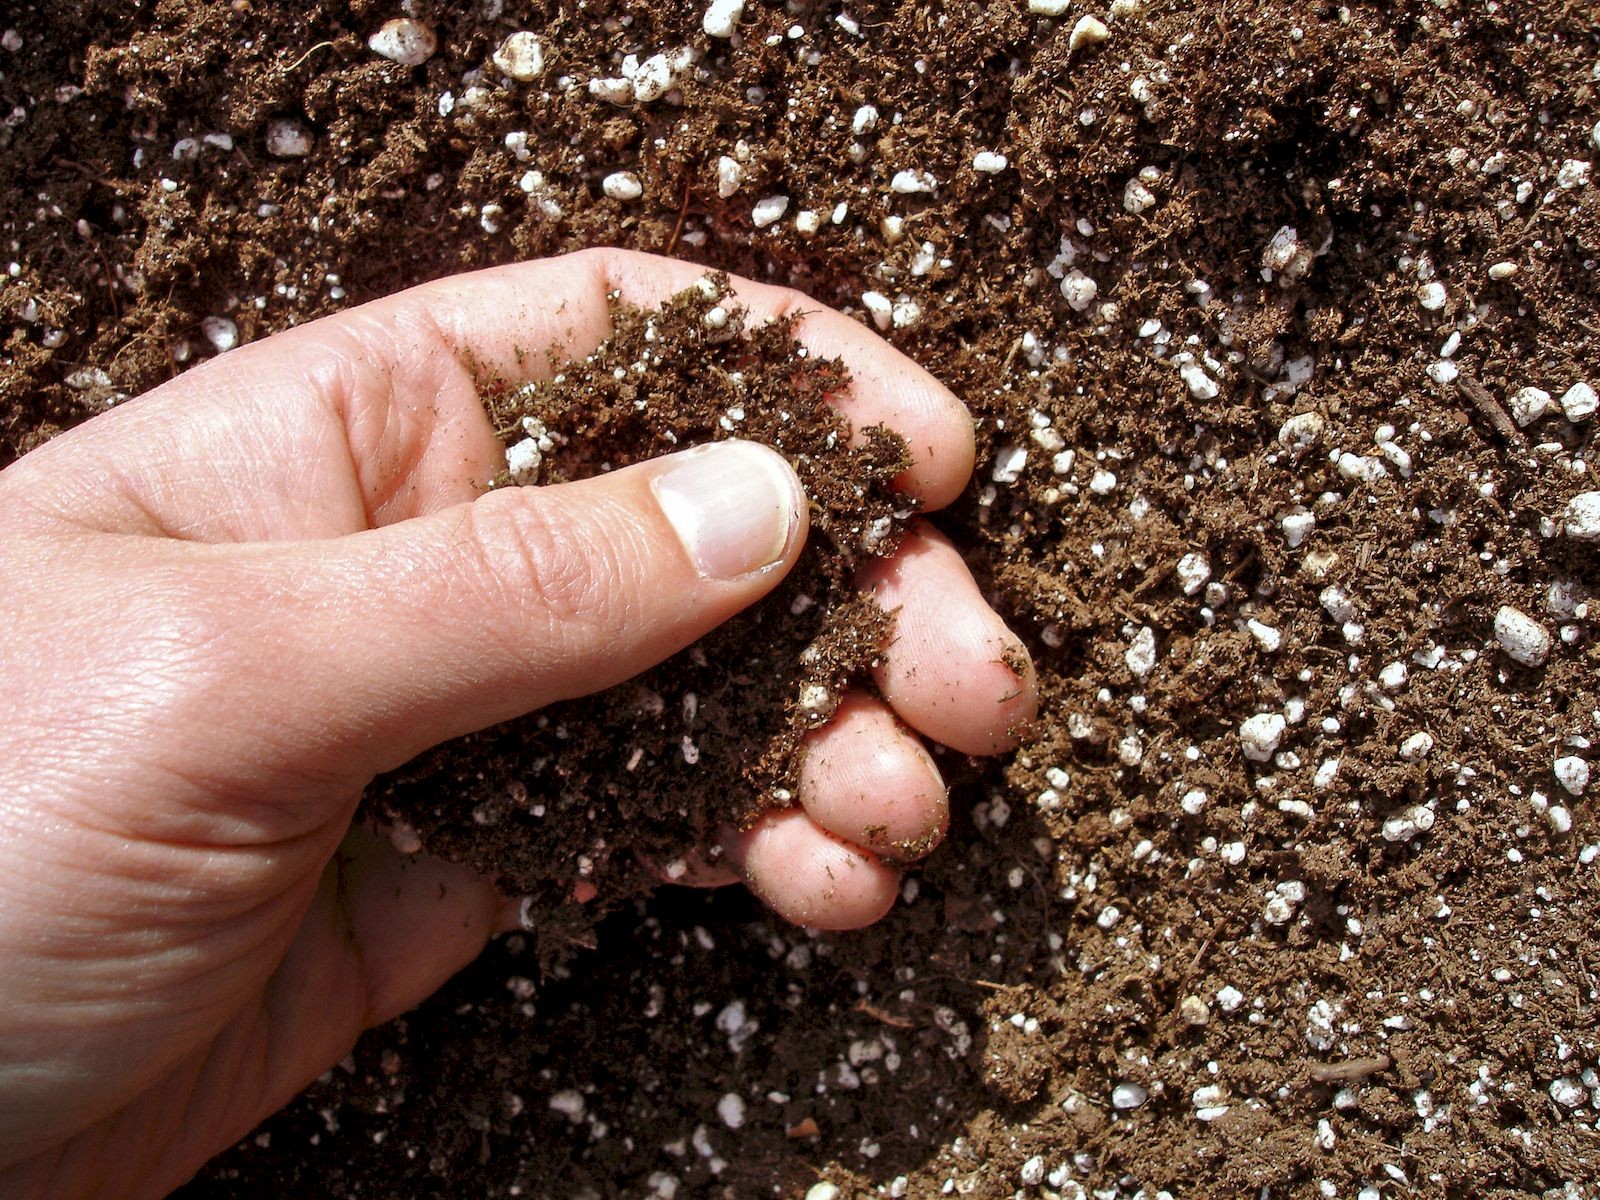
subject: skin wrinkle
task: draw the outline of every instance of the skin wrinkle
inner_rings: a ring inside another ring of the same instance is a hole
[[[661,561],[663,551],[682,555],[670,533],[649,530],[629,502],[606,492],[588,507],[584,533],[578,535],[562,532],[560,510],[547,505],[538,491],[501,493],[506,504],[519,503],[528,510],[511,528],[524,536],[513,541],[513,549],[526,565],[493,591],[485,592],[481,612],[507,615],[488,623],[482,638],[503,657],[534,654],[522,667],[529,676],[551,676],[553,685],[541,694],[540,705],[601,687],[588,661],[573,661],[571,653],[605,643],[607,629],[630,627],[647,643],[658,643],[661,655],[684,644],[681,636],[662,642],[668,627],[659,627],[654,606],[635,606],[648,587],[640,572]],[[472,569],[471,559],[493,562],[505,558],[480,535],[468,535],[463,544],[484,547],[471,550],[467,566],[458,573],[464,586],[499,581],[504,571]],[[481,503],[465,510],[468,523],[475,523],[484,513]],[[681,556],[676,568],[687,580],[693,569]],[[644,488],[642,473],[633,475],[639,490]],[[504,522],[489,526],[498,533],[505,528]],[[530,626],[545,627],[530,638]]]
[[[98,1003],[57,990],[53,996],[40,999],[73,1006],[69,1024],[80,1024],[84,1010],[104,1011],[96,1020],[107,1028],[164,1018],[163,1024],[173,1024],[168,1001],[181,988],[185,1008],[206,1007],[203,998],[212,984],[222,993],[214,1004],[236,1003],[237,982],[231,979],[251,957],[293,939],[305,907],[294,899],[294,890],[305,887],[304,876],[275,889],[262,889],[253,902],[238,908],[227,906],[214,920],[198,914],[189,921],[169,918],[160,926],[160,942],[152,942],[151,925],[125,932],[132,943],[126,951],[126,965],[114,960],[121,940],[113,928],[84,933],[81,942],[87,954],[62,952],[65,937],[19,942],[17,959],[40,964],[75,962],[124,982],[138,981],[157,993],[149,998],[150,1008],[120,1021],[114,1019],[115,1006],[127,1007],[136,989],[119,988],[102,996]],[[79,970],[72,981],[92,990],[103,990],[103,982]],[[7,987],[7,1005],[21,1005],[29,1000],[27,992]],[[204,962],[204,970],[190,970],[188,963]],[[229,928],[204,930],[206,924]],[[210,1017],[198,1023],[209,1026]]]
[[[159,1163],[171,1153],[173,1143],[182,1137],[181,1114],[192,1109],[196,1097],[199,1093],[207,1072],[206,1062],[213,1056],[209,1054],[201,1058],[187,1069],[173,1071],[175,1075],[186,1083],[177,1094],[180,1098],[174,1103],[170,1102],[164,1106],[166,1119],[163,1137],[152,1141],[147,1152]],[[211,1040],[213,1051],[224,1035],[225,1030],[217,1033]]]
[[[336,536],[365,527],[366,502],[355,479],[355,460],[351,457],[343,419],[326,405],[307,405],[316,419],[309,421],[250,396],[257,388],[252,382],[260,370],[237,367],[234,359],[215,360],[233,366],[232,381],[244,394],[230,419],[246,418],[247,424],[265,423],[284,448],[276,455],[251,448],[248,434],[236,441],[231,454],[235,464],[221,463],[233,470],[242,452],[249,448],[241,471],[253,482],[238,499],[249,504],[232,529],[232,541],[251,528],[262,512],[291,515],[271,535],[273,540]],[[284,455],[329,462],[348,461],[351,472],[328,471],[318,486],[345,485],[313,504],[304,489],[279,487],[277,475],[269,471],[265,483],[274,491],[268,504],[254,478],[260,464],[283,460]],[[324,389],[345,386],[326,378],[344,376],[356,369],[344,353],[309,354],[302,372],[306,394],[321,395]],[[310,454],[299,444],[313,428],[317,434]],[[224,488],[235,495],[242,490],[224,481]],[[336,445],[345,453],[336,455],[331,452]]]
[[[348,967],[354,973],[359,993],[363,997],[358,1023],[358,1031],[376,1024],[375,988],[372,970],[367,958],[362,940],[357,937],[351,902],[352,892],[348,874],[352,864],[351,856],[343,847],[335,853],[330,866],[334,882],[332,912],[339,938],[347,954]]]
[[[110,750],[149,729],[198,729],[206,745],[226,735],[229,719],[219,723],[214,714],[231,709],[238,700],[232,673],[211,657],[206,635],[186,636],[181,631],[203,628],[175,611],[167,616],[167,630],[144,638],[145,651],[96,678],[96,688],[107,711],[118,715],[98,720],[73,742],[73,757],[81,763],[114,762]],[[218,841],[241,837],[240,819],[257,830],[244,841],[280,841],[286,836],[281,827],[288,810],[277,804],[247,817],[237,800],[245,791],[238,783],[219,788],[219,781],[199,772],[191,742],[180,739],[152,744],[147,768],[162,771],[168,782],[148,794],[165,794],[163,801],[152,809],[129,808],[126,797],[114,788],[94,790],[79,797],[82,812],[92,823],[112,827],[107,812],[114,811],[124,818],[123,834],[191,842]],[[304,763],[287,779],[278,768],[279,783],[306,794],[306,803],[324,805],[327,785]],[[203,819],[207,806],[227,812],[228,834],[184,829],[196,817]],[[248,742],[265,761],[276,758],[257,731]],[[181,833],[151,822],[161,814],[175,814]],[[238,757],[225,768],[230,779],[236,778],[240,763]],[[348,775],[336,783],[348,788]]]
[[[439,425],[436,406],[406,404],[404,397],[406,390],[394,369],[378,371],[378,383],[356,384],[352,378],[355,368],[346,365],[340,390],[323,393],[327,403],[337,415],[363,515],[363,528],[375,528],[427,508],[395,503],[401,492],[413,493],[420,467]],[[422,395],[436,394],[462,381],[438,379],[432,387],[426,378],[415,391]],[[442,332],[430,321],[430,336],[444,349]],[[376,413],[380,426],[375,434],[362,429]],[[375,390],[383,398],[376,402],[370,399]],[[366,403],[357,402],[357,396],[369,396]],[[464,368],[457,362],[457,371],[464,376]],[[347,365],[350,358],[339,356]]]
[[[97,448],[86,447],[77,473],[58,480],[51,480],[48,475],[26,479],[21,490],[30,496],[30,508],[51,518],[54,523],[84,533],[103,533],[114,527],[147,538],[164,538],[172,535],[160,519],[122,476],[117,463]],[[108,502],[121,504],[123,515],[118,519],[108,521],[104,508]],[[107,496],[108,483],[115,493]],[[13,498],[6,496],[7,505]]]
[[[234,1140],[244,1135],[254,1123],[249,1114],[239,1111],[238,1097],[253,1090],[258,1094],[268,1089],[264,1064],[282,1059],[274,1055],[264,1027],[265,1015],[255,1011],[245,1011],[217,1034],[206,1051],[194,1057],[194,1084],[184,1105],[170,1105],[168,1111],[177,1126],[160,1156],[163,1162],[176,1155],[192,1158],[193,1150],[186,1144],[193,1141],[193,1128],[183,1123],[184,1112],[195,1110],[196,1100],[206,1100],[203,1109],[218,1113],[219,1121]],[[349,1039],[352,1045],[356,1039],[354,1032]]]
[[[252,910],[260,900],[230,902],[223,889],[203,886],[213,865],[229,872],[236,869],[219,863],[218,856],[230,852],[215,850],[181,850],[119,838],[108,839],[102,844],[74,827],[71,844],[38,859],[39,878],[26,875],[27,863],[19,866],[14,877],[22,885],[41,885],[46,874],[60,882],[99,883],[116,891],[119,903],[110,911],[89,887],[81,887],[82,897],[63,887],[66,896],[45,907],[30,901],[30,893],[46,890],[37,886],[18,887],[8,901],[5,923],[9,929],[15,916],[51,917],[62,927],[27,937],[26,942],[35,951],[59,953],[79,939],[91,950],[111,944],[109,932],[129,923],[129,918],[143,914],[173,921],[184,911],[198,911],[202,921],[213,915],[230,919]],[[179,882],[184,876],[170,874],[173,868],[198,868],[195,883]],[[105,867],[88,866],[95,854],[106,856]],[[45,921],[25,922],[12,936],[24,934],[30,924],[46,925]],[[199,863],[184,862],[184,858],[199,858]]]
[[[299,540],[312,537],[333,538],[352,531],[357,519],[365,519],[365,505],[352,486],[345,497],[315,500],[294,490],[282,495],[275,505],[284,516],[275,519],[276,528],[254,540]],[[260,501],[240,496],[234,506],[236,528],[247,529],[260,510]],[[337,426],[320,431],[319,441],[328,445],[329,449],[316,451],[321,456],[331,457],[334,443],[346,450]],[[293,432],[279,429],[274,434],[284,439],[284,445],[276,454],[281,457],[298,452],[294,444],[297,438]]]

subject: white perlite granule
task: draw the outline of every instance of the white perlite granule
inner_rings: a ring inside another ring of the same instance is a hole
[[[1256,762],[1267,762],[1278,748],[1287,726],[1286,719],[1279,713],[1259,713],[1245,720],[1239,727],[1239,736],[1243,753],[1248,760]]]
[[[1290,281],[1298,280],[1308,274],[1315,257],[1313,249],[1301,240],[1298,230],[1293,226],[1286,225],[1279,228],[1264,248],[1261,259],[1261,266]]]
[[[1567,536],[1579,541],[1591,541],[1600,540],[1600,491],[1591,491],[1578,494],[1569,502],[1565,511],[1564,526]]]
[[[1019,480],[1027,462],[1028,454],[1026,448],[1014,445],[1000,447],[996,454],[991,475],[994,482],[1004,484],[1012,484]]]
[[[511,33],[500,44],[492,56],[492,62],[504,75],[518,82],[529,82],[543,74],[545,66],[542,44],[537,36],[529,31],[524,30]]]
[[[1565,190],[1574,189],[1588,185],[1591,173],[1591,163],[1586,160],[1569,159],[1564,161],[1556,176],[1557,186]]]
[[[1181,365],[1179,369],[1180,376],[1192,395],[1195,399],[1205,401],[1216,398],[1219,393],[1218,383],[1197,363],[1189,362]]]
[[[708,36],[725,39],[731,38],[736,31],[745,9],[744,0],[713,0],[705,11],[702,21],[702,29]]]
[[[305,126],[296,121],[286,118],[276,118],[268,123],[265,139],[266,151],[274,157],[285,158],[306,157],[312,148],[312,136]]]
[[[1336,585],[1328,585],[1319,595],[1319,602],[1330,618],[1339,623],[1354,622],[1359,614],[1357,608],[1346,592]]]
[[[1553,1101],[1564,1108],[1574,1109],[1588,1102],[1588,1091],[1579,1081],[1566,1077],[1554,1079],[1549,1086],[1548,1092]]]
[[[1143,626],[1136,633],[1124,656],[1126,665],[1136,678],[1143,679],[1151,673],[1157,661],[1155,633],[1150,626]]]
[[[636,103],[649,103],[660,98],[677,85],[680,79],[694,65],[697,55],[692,48],[684,47],[670,53],[656,53],[638,64],[631,78],[632,95]],[[624,60],[624,76],[628,74],[626,60]]]
[[[236,347],[239,341],[237,324],[228,318],[215,316],[208,316],[201,321],[201,331],[216,352],[224,353]]]
[[[1508,656],[1518,663],[1531,667],[1541,666],[1548,657],[1551,647],[1551,636],[1540,623],[1519,609],[1506,605],[1498,610],[1494,619],[1494,633],[1497,641]]]
[[[930,194],[936,191],[938,184],[937,178],[927,170],[900,170],[891,178],[890,187],[893,192],[904,195],[923,194]]]
[[[570,1122],[577,1123],[582,1120],[586,1106],[584,1098],[577,1090],[567,1089],[552,1094],[547,1101],[551,1109],[565,1115]]]
[[[1060,292],[1072,310],[1078,312],[1085,311],[1098,295],[1098,285],[1096,281],[1076,268],[1065,274],[1060,284]]]
[[[875,291],[868,291],[862,294],[862,302],[874,324],[881,331],[887,330],[892,322],[893,306],[889,298],[882,293]]]
[[[1286,448],[1295,452],[1305,451],[1315,444],[1325,431],[1325,421],[1317,412],[1304,412],[1292,416],[1282,423],[1278,433],[1278,442]]]
[[[437,49],[437,40],[433,30],[423,23],[411,18],[397,18],[387,21],[368,38],[367,45],[374,53],[404,66],[417,66],[430,59]]]
[[[1311,1007],[1307,1015],[1305,1037],[1308,1044],[1318,1051],[1326,1051],[1335,1044],[1337,1037],[1335,1023],[1342,1007],[1325,999],[1318,999]]]
[[[721,155],[716,162],[717,191],[719,198],[726,199],[737,193],[743,181],[744,169],[741,163],[731,156]]]
[[[1600,406],[1600,397],[1589,383],[1580,381],[1571,386],[1560,398],[1559,403],[1566,419],[1574,423],[1578,423],[1588,420]]]
[[[1381,836],[1388,842],[1407,842],[1432,828],[1435,822],[1435,812],[1429,805],[1416,805],[1407,808],[1403,812],[1385,820],[1381,829]]]
[[[537,439],[531,437],[520,440],[506,450],[507,468],[512,480],[519,485],[528,485],[537,482],[537,474],[542,461],[542,452]]]
[[[785,195],[775,195],[759,199],[752,209],[752,221],[756,228],[764,228],[772,225],[782,218],[789,206],[789,197]]]
[[[1254,618],[1249,618],[1246,623],[1247,630],[1263,650],[1269,653],[1275,652],[1282,646],[1282,636],[1281,631]]]
[[[1548,414],[1553,409],[1552,398],[1548,392],[1537,387],[1527,386],[1520,389],[1511,396],[1508,403],[1511,414],[1519,427],[1525,427]]]
[[[1316,518],[1313,512],[1302,509],[1296,509],[1285,514],[1280,521],[1280,526],[1284,535],[1286,544],[1292,549],[1297,549],[1303,544],[1316,524]]]
[[[1073,52],[1086,45],[1091,45],[1103,42],[1109,37],[1109,30],[1103,22],[1091,15],[1083,15],[1075,24],[1069,37],[1069,52]]]
[[[722,1096],[716,1106],[719,1117],[726,1126],[731,1129],[738,1129],[745,1123],[746,1108],[744,1100],[738,1094],[730,1092]]]
[[[1553,765],[1554,774],[1563,788],[1571,795],[1581,795],[1587,787],[1590,779],[1590,768],[1586,760],[1580,757],[1570,755],[1557,758]]]
[[[1124,1081],[1115,1085],[1111,1094],[1111,1100],[1113,1107],[1119,1110],[1130,1110],[1140,1107],[1147,1102],[1149,1094],[1145,1087],[1135,1082]]]
[[[1302,881],[1292,880],[1277,884],[1268,893],[1263,911],[1263,919],[1270,925],[1284,925],[1292,919],[1297,908],[1306,899],[1306,886]]]
[[[643,188],[638,176],[630,172],[623,171],[613,173],[605,177],[602,183],[602,191],[607,197],[621,201],[629,201],[637,199],[642,195]]]
[[[1211,568],[1208,558],[1202,553],[1192,552],[1181,557],[1176,566],[1176,573],[1183,591],[1185,595],[1194,595],[1204,587],[1211,575]]]
[[[1406,738],[1398,747],[1397,754],[1403,761],[1419,761],[1424,758],[1432,751],[1434,744],[1434,738],[1425,731],[1419,731]]]

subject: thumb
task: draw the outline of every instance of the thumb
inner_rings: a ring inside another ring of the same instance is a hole
[[[427,747],[563,699],[596,692],[638,673],[684,647],[772,589],[792,567],[807,532],[807,503],[797,476],[778,454],[753,442],[727,441],[685,451],[577,483],[490,491],[476,501],[341,539],[232,547],[247,571],[263,572],[269,612],[260,614],[276,662],[261,684],[261,706],[306,768],[371,773],[395,767]]]

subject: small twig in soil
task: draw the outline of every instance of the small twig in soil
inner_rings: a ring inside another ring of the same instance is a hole
[[[878,1007],[863,997],[856,1003],[855,1010],[870,1016],[885,1024],[898,1028],[907,1029],[915,1027],[915,1023],[910,1020],[896,1016]]]
[[[1013,341],[1002,366],[1001,377],[1003,378],[1009,375],[1013,363],[1020,350],[1023,340],[1019,337]]]
[[[1461,373],[1455,380],[1459,392],[1488,423],[1504,442],[1511,446],[1521,446],[1525,444],[1524,437],[1502,405],[1481,382],[1466,373]]]
[[[122,314],[119,301],[117,299],[115,287],[115,278],[108,260],[105,254],[97,244],[92,244],[91,248],[95,254],[102,268],[105,284],[115,319],[120,324],[122,320]]]
[[[145,342],[159,340],[159,335],[149,330],[144,330],[134,334],[120,346],[106,365],[108,371],[114,368],[124,353],[132,348]]]
[[[1341,1084],[1356,1082],[1393,1067],[1393,1059],[1387,1054],[1351,1059],[1343,1062],[1322,1065],[1312,1068],[1310,1075],[1313,1082],[1324,1084],[1332,1083]]]
[[[691,193],[691,180],[686,176],[684,186],[683,199],[674,229],[663,254],[668,257],[672,255],[680,236],[685,222]]]
[[[1198,969],[1214,942],[1218,934],[1228,923],[1228,918],[1225,914],[1207,934],[1190,963],[1189,969],[1191,973]]]
[[[75,170],[88,179],[108,189],[120,192],[129,190],[130,185],[121,181],[106,178],[80,163],[68,158],[54,155],[52,162]]]

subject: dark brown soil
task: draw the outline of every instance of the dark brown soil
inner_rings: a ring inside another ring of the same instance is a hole
[[[662,891],[629,901],[594,930],[595,947],[541,978],[539,945],[510,937],[416,1013],[365,1038],[350,1059],[186,1189],[190,1195],[798,1196],[823,1179],[848,1196],[1440,1196],[1596,1194],[1596,814],[1554,776],[1556,759],[1589,759],[1600,713],[1589,589],[1600,586],[1593,549],[1561,534],[1563,507],[1593,485],[1595,420],[1509,420],[1520,389],[1600,385],[1600,193],[1583,165],[1600,156],[1600,40],[1592,4],[1226,0],[1107,13],[1108,39],[1069,46],[1078,16],[1033,17],[1021,2],[783,7],[751,0],[734,43],[701,33],[702,5],[439,5],[439,53],[416,69],[377,59],[363,41],[395,6],[170,1],[150,6],[36,3],[6,11],[22,48],[0,50],[1,238],[0,461],[209,352],[201,320],[227,314],[247,339],[455,270],[608,241],[790,284],[857,312],[868,290],[919,309],[887,336],[957,390],[981,418],[979,475],[942,523],[1036,656],[1047,701],[1038,742],[958,785],[954,828],[885,923],[859,935],[816,937],[775,922],[745,897]],[[620,107],[589,95],[587,81],[685,44],[705,55],[674,95]],[[502,36],[521,27],[542,34],[549,70],[535,84],[509,85],[486,63]],[[1538,668],[1510,661],[1492,628],[1503,604],[1541,623],[1553,648]],[[263,131],[278,116],[303,121],[315,140],[305,159],[269,158]],[[1270,762],[1244,758],[1240,725],[1263,713],[1286,718]],[[715,163],[744,144],[743,187],[720,198]],[[638,174],[640,199],[609,200],[599,181],[619,169]],[[682,732],[636,722],[660,762]],[[788,195],[784,219],[756,229],[752,207]],[[900,171],[931,172],[933,193],[896,193]],[[184,158],[173,145],[210,132],[234,139]],[[567,835],[547,850],[571,863],[591,840]],[[748,1110],[737,1130],[718,1115],[728,1092]],[[584,1099],[576,1120],[549,1104],[568,1089]],[[998,174],[973,169],[980,150],[1008,156]]]

